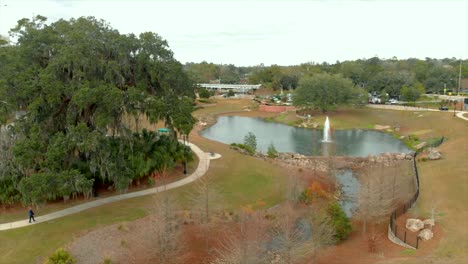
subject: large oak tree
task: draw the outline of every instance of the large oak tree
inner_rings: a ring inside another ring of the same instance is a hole
[[[179,153],[185,149],[167,141],[155,143],[160,138],[152,136],[149,142],[136,131],[131,131],[122,119],[125,114],[133,115],[137,121],[141,115],[146,115],[152,124],[162,120],[175,133],[189,134],[195,121],[192,116],[194,92],[192,83],[162,37],[152,32],[142,33],[138,36],[131,34],[121,34],[104,21],[89,17],[59,21],[49,24],[44,16],[36,16],[33,20],[25,19],[19,20],[17,26],[10,31],[14,44],[0,46],[0,123],[5,123],[20,111],[27,115],[16,121],[10,134],[13,141],[8,150],[14,157],[1,161],[0,186],[5,186],[13,181],[18,190],[41,187],[30,183],[34,178],[39,185],[48,183],[41,178],[63,178],[54,183],[65,185],[52,188],[56,193],[29,190],[28,192],[39,192],[38,197],[22,198],[25,203],[44,201],[41,197],[51,198],[70,195],[76,192],[86,192],[77,187],[84,180],[98,179],[109,182],[118,190],[125,190],[132,181],[160,167],[166,161],[170,164],[188,159]],[[157,145],[150,154],[143,151],[146,145]],[[163,158],[166,154],[173,158]],[[30,181],[24,179],[33,176]]]

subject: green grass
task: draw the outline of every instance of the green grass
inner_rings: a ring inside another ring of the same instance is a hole
[[[148,197],[144,197],[118,202],[87,210],[81,213],[61,218],[45,223],[40,223],[27,227],[0,232],[0,263],[11,264],[35,263],[39,259],[44,259],[53,253],[57,248],[62,247],[76,235],[83,231],[94,228],[124,221],[131,221],[143,217],[148,213],[146,209],[142,209],[141,202],[148,203]]]
[[[405,249],[401,251],[401,254],[404,255],[408,256],[409,255],[414,255],[416,252],[416,250],[412,249]]]

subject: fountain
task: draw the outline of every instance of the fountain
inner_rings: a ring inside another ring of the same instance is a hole
[[[335,145],[331,137],[330,124],[328,116],[327,115],[324,125],[323,133],[322,148],[322,155],[325,156],[333,156],[335,153]]]
[[[323,138],[322,142],[332,142],[331,138],[330,129],[330,124],[328,116],[327,115],[324,125],[323,134]]]

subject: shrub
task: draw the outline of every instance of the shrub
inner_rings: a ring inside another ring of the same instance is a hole
[[[72,264],[76,263],[76,261],[71,255],[71,254],[62,248],[59,248],[53,255],[49,257],[49,259],[43,264]]]
[[[228,98],[229,97],[235,96],[235,94],[233,90],[229,90],[227,94]]]
[[[113,261],[109,258],[105,258],[102,263],[103,264],[113,264]]]
[[[332,225],[334,226],[336,234],[335,233],[335,238],[338,240],[342,240],[346,239],[349,235],[351,233],[352,229],[349,218],[346,215],[337,201],[329,204],[328,209],[327,211],[332,220]]]
[[[315,201],[320,198],[326,199],[329,198],[329,194],[325,191],[322,185],[318,182],[315,181],[311,183],[311,185],[302,192],[301,193],[299,197],[299,201],[305,204],[310,204],[310,203]]]
[[[207,104],[212,102],[208,99],[199,99],[198,101],[202,103],[206,103]]]
[[[206,90],[208,89],[202,88],[199,91],[199,97],[202,98],[206,98],[206,99],[210,97],[211,95],[210,91]]]
[[[231,146],[239,148],[245,150],[251,155],[255,154],[255,149],[254,151],[251,147],[244,144],[236,143],[231,143]]]
[[[273,158],[275,158],[276,157],[278,153],[276,149],[273,144],[274,143],[271,143],[268,148],[267,153],[268,157]]]

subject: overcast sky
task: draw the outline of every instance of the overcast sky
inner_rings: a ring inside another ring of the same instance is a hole
[[[0,34],[4,35],[22,18],[40,14],[53,21],[63,18],[68,19],[72,17],[91,16],[105,20],[121,33],[138,33],[148,31],[156,32],[167,40],[177,59],[183,63],[204,61],[227,64],[231,63],[241,66],[264,64],[292,65],[307,62],[331,62],[373,57],[388,58],[395,56],[401,59],[412,57],[417,58],[431,57],[435,58],[456,57],[468,58],[468,0],[443,0],[383,1],[379,0],[343,1],[312,0],[306,1],[241,1],[181,1],[143,0],[139,1],[121,0],[29,0],[0,0]]]

